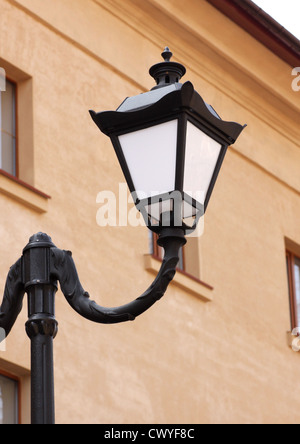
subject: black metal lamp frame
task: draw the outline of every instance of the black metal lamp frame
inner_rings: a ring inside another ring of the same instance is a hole
[[[195,229],[200,217],[205,213],[228,147],[235,142],[246,125],[243,126],[235,122],[223,121],[212,107],[206,104],[203,99],[195,90],[191,82],[187,82],[183,84],[178,83],[185,70],[184,66],[170,61],[172,54],[167,47],[162,54],[165,61],[154,66],[150,69],[150,73],[159,84],[150,91],[159,89],[158,100],[153,102],[149,97],[143,99],[143,93],[133,102],[136,107],[126,106],[126,99],[116,111],[107,111],[98,113],[90,111],[91,117],[102,132],[110,138],[137,209],[142,213],[146,224],[150,230],[157,232],[157,225],[151,223],[151,219],[145,208],[152,204],[169,200],[173,192],[177,192],[178,200],[174,205],[180,205],[184,200],[193,207],[198,215],[192,227],[186,226],[182,220],[181,226],[187,234]],[[140,200],[137,197],[136,189],[119,140],[119,136],[168,122],[173,120],[178,120],[176,158],[176,167],[174,189],[166,193]],[[186,194],[183,190],[187,127],[188,122],[192,123],[197,128],[221,145],[220,153],[207,192],[204,205]],[[171,83],[171,92],[169,89]]]

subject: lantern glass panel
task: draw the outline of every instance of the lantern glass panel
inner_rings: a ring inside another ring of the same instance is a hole
[[[119,140],[135,189],[137,198],[141,200],[147,198],[167,192],[173,191],[175,186],[176,157],[178,121],[177,119],[119,136]]]
[[[152,220],[152,222],[157,222],[161,221],[162,215],[163,214],[165,214],[167,218],[169,214],[174,210],[174,203],[172,199],[167,199],[167,200],[156,202],[149,205],[146,205],[145,208],[146,212],[148,213]],[[166,222],[167,221],[163,221],[161,222]]]
[[[204,205],[206,197],[221,150],[222,146],[221,144],[214,140],[190,122],[188,120],[187,125],[186,150],[185,157],[184,182],[184,192],[200,203]]]

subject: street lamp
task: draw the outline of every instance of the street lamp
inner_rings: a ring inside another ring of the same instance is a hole
[[[236,141],[244,127],[236,123],[223,121],[211,106],[206,104],[189,81],[182,85],[179,81],[186,71],[183,65],[171,61],[172,53],[166,47],[162,55],[164,61],[151,67],[150,74],[158,84],[149,92],[126,99],[116,111],[112,111],[97,113],[90,111],[92,118],[103,133],[109,136],[111,140],[136,206],[143,215],[146,224],[152,231],[160,232],[162,226],[172,226],[182,228],[186,234],[194,230],[199,219],[205,212],[228,146]]]
[[[73,309],[85,318],[98,323],[118,323],[133,320],[149,308],[163,296],[176,271],[180,249],[186,242],[185,235],[195,229],[198,221],[205,211],[228,146],[236,141],[243,128],[240,124],[222,121],[212,107],[207,105],[189,82],[183,85],[178,82],[186,71],[183,65],[170,61],[171,53],[167,47],[162,55],[165,61],[153,66],[150,71],[157,84],[150,92],[126,99],[117,110],[95,114],[92,110],[90,114],[102,132],[110,137],[137,208],[141,211],[148,227],[159,235],[158,242],[164,249],[164,258],[157,276],[151,286],[137,299],[125,305],[114,308],[105,308],[92,301],[81,285],[71,253],[57,248],[47,234],[38,233],[31,237],[21,257],[9,270],[0,311],[0,328],[8,335],[22,307],[23,297],[26,291],[28,298],[28,320],[26,324],[26,331],[31,341],[31,419],[33,424],[53,424],[54,418],[53,340],[57,333],[58,324],[55,318],[55,295],[59,281],[62,292]]]

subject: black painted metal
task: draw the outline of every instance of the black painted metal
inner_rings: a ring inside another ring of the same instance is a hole
[[[57,332],[57,322],[55,318],[55,294],[57,290],[57,281],[51,276],[50,249],[54,247],[50,237],[42,233],[39,233],[31,237],[29,244],[23,249],[23,271],[24,287],[28,297],[28,320],[26,323],[26,331],[31,341],[31,418],[32,424],[54,424],[55,420],[54,410],[54,387],[53,364],[53,340]]]
[[[155,280],[149,288],[137,299],[123,306],[112,308],[108,308],[100,306],[90,299],[88,294],[83,288],[79,280],[75,265],[70,252],[63,251],[55,248],[51,250],[53,257],[53,273],[60,283],[61,289],[67,300],[74,310],[84,317],[95,322],[109,324],[131,321],[144,312],[163,296],[170,282],[174,277],[179,259],[179,250],[186,242],[182,229],[174,229],[167,232],[163,229],[158,240],[164,248],[165,252],[164,258],[159,272]]]
[[[183,77],[186,72],[186,68],[181,64],[174,62],[170,60],[173,55],[169,48],[167,46],[161,55],[165,61],[154,65],[150,68],[149,73],[155,80],[157,85],[151,89],[155,90],[162,87],[167,86],[174,83],[179,83],[179,80]]]
[[[204,102],[203,98],[196,92],[191,82],[179,83],[181,76],[185,74],[184,66],[169,60],[172,54],[167,47],[162,54],[164,61],[153,66],[150,70],[150,74],[156,79],[157,85],[151,91],[126,99],[116,111],[106,111],[97,113],[91,110],[90,115],[102,133],[110,137],[112,143],[133,199],[137,208],[142,214],[146,224],[150,230],[156,232],[158,224],[160,229],[163,224],[159,221],[153,221],[149,209],[155,203],[171,199],[170,194],[174,192],[182,193],[177,195],[179,202],[174,202],[177,206],[184,201],[190,204],[197,216],[192,227],[186,225],[182,217],[177,226],[181,226],[187,234],[192,232],[196,227],[199,219],[205,212],[228,146],[235,142],[246,125],[243,126],[235,122],[223,121],[213,108],[213,107]],[[122,148],[119,138],[122,135],[158,125],[173,120],[178,120],[176,170],[175,185],[173,190],[167,190],[164,194],[152,196],[148,199],[139,200],[136,191]],[[221,145],[221,151],[209,187],[204,204],[183,193],[187,125],[189,121],[201,131]]]
[[[137,299],[123,306],[112,308],[103,307],[90,300],[88,293],[84,291],[81,285],[71,252],[58,249],[52,242],[50,237],[42,232],[31,237],[28,245],[24,248],[22,257],[11,269],[8,275],[2,303],[0,307],[0,326],[8,335],[21,309],[24,292],[28,294],[28,320],[26,324],[26,331],[31,341],[31,424],[54,424],[55,420],[54,396],[53,353],[53,340],[57,334],[58,324],[55,318],[55,296],[57,289],[57,281],[59,281],[63,293],[71,307],[82,316],[97,323],[110,324],[131,321],[144,312],[163,296],[170,282],[174,277],[179,259],[179,250],[186,242],[183,230],[179,229],[162,230],[158,241],[165,250],[165,256],[158,274],[152,285]]]
[[[10,269],[7,278],[4,292],[2,305],[0,307],[0,328],[4,329],[5,333],[4,338],[1,334],[1,340],[8,336],[22,308],[24,294],[25,294],[22,271],[22,259],[19,259]]]
[[[26,323],[26,331],[31,341],[31,424],[55,424],[55,417],[54,378],[53,351],[53,340],[57,331],[57,324],[56,320],[50,317],[47,314],[33,317]]]

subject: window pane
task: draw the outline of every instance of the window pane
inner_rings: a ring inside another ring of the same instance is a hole
[[[0,375],[0,424],[18,424],[18,382],[2,375]]]
[[[15,89],[13,84],[9,82],[7,82],[6,87],[6,91],[1,94],[2,98],[2,120],[1,129],[7,133],[11,135],[14,135],[14,101],[15,103],[14,94],[14,89]]]
[[[295,257],[294,271],[294,275],[295,295],[295,304],[297,308],[297,313],[299,313],[300,315],[300,258]]]
[[[154,232],[150,232],[149,237],[150,241],[149,246],[150,244],[150,254],[151,254],[158,257],[158,258],[162,260],[164,256],[164,249],[161,247],[157,245],[157,243],[158,235],[153,233]],[[180,248],[179,253],[179,261],[177,267],[177,269],[184,271],[185,271],[184,267],[183,250],[184,249]]]
[[[13,175],[15,175],[15,150],[14,148],[15,142],[14,138],[10,135],[5,133],[2,133],[2,149],[1,158],[2,156],[1,163],[1,168],[5,171]]]
[[[13,175],[17,174],[16,173],[16,156],[15,152],[16,142],[15,144],[16,136],[16,129],[15,106],[15,85],[7,80],[6,85],[6,91],[0,93],[0,127],[1,131],[0,136],[0,168]]]

